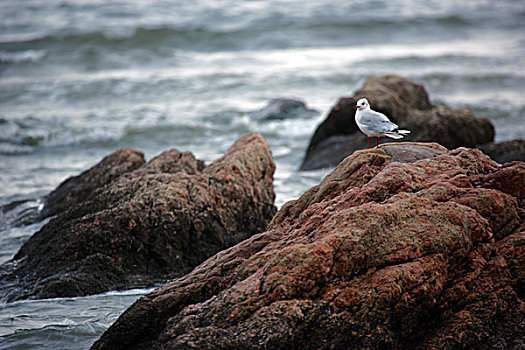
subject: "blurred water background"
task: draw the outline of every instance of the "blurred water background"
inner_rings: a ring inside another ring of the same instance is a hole
[[[496,142],[525,137],[525,2],[521,0],[483,1],[353,1],[333,0],[280,1],[276,0],[232,1],[206,0],[179,1],[109,0],[0,0],[0,207],[0,264],[10,259],[25,240],[45,223],[20,226],[18,218],[27,210],[39,206],[39,199],[68,177],[85,170],[116,149],[127,146],[143,151],[148,159],[170,147],[190,151],[208,163],[221,155],[237,138],[251,131],[261,132],[271,146],[277,166],[275,185],[278,207],[319,182],[331,169],[299,173],[298,169],[311,134],[340,96],[349,96],[370,76],[395,73],[425,85],[433,102],[472,109],[476,115],[491,118],[496,128]],[[0,303],[0,349],[84,349],[89,347],[126,307],[149,290],[136,290],[86,297]],[[15,209],[5,205],[16,201],[24,202]]]

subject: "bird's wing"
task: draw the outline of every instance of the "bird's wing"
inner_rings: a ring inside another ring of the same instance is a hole
[[[376,132],[385,132],[395,130],[398,126],[390,121],[384,114],[377,112],[369,110],[365,110],[361,115],[359,122],[369,130]]]

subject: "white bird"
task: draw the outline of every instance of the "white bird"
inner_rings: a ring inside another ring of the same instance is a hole
[[[399,130],[397,125],[389,120],[388,117],[381,113],[372,110],[367,99],[366,98],[362,98],[357,101],[355,117],[356,124],[362,132],[368,136],[367,150],[370,146],[370,137],[377,137],[376,148],[379,144],[379,136],[387,136],[398,140],[411,132],[408,130]]]

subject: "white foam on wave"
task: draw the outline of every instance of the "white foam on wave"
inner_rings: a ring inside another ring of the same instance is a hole
[[[34,148],[33,146],[22,145],[18,145],[4,142],[0,142],[0,155],[18,155],[27,154],[33,152]]]
[[[156,288],[137,288],[135,289],[124,290],[116,291],[110,291],[97,295],[91,297],[97,298],[101,296],[141,296],[152,292]]]
[[[461,40],[434,42],[423,44],[388,44],[352,46],[278,49],[210,52],[178,51],[176,65],[165,67],[144,67],[84,72],[65,72],[58,76],[27,77],[23,76],[4,77],[0,85],[6,85],[20,83],[43,83],[60,80],[62,84],[69,82],[87,82],[111,80],[124,80],[128,82],[143,83],[167,80],[178,80],[189,81],[207,76],[220,74],[226,78],[230,76],[247,77],[251,80],[273,75],[277,72],[281,75],[297,73],[303,76],[324,76],[334,71],[340,72],[353,64],[370,60],[403,58],[410,57],[428,58],[457,55],[468,56],[499,57],[519,46],[519,39],[494,35],[490,37],[479,37]],[[14,56],[23,59],[34,59],[46,54],[41,51],[30,50]]]
[[[30,41],[40,39],[46,36],[45,35],[45,34],[33,32],[29,33],[8,33],[10,34],[5,33],[0,35],[0,43],[13,43]]]
[[[330,68],[339,70],[344,67],[354,63],[375,59],[391,59],[405,57],[421,57],[426,58],[452,55],[473,56],[498,56],[515,45],[517,38],[499,37],[492,38],[478,38],[467,40],[460,40],[422,44],[392,44],[370,45],[365,44],[361,46],[339,47],[294,48],[290,49],[203,53],[198,52],[192,53],[194,70],[185,69],[188,74],[201,74],[215,70],[220,67],[224,73],[246,74],[251,72],[263,75],[275,70],[284,71],[296,71],[306,74],[312,74]],[[315,69],[305,71],[304,68]],[[230,64],[234,62],[239,64]]]
[[[29,62],[35,62],[41,59],[46,56],[46,50],[26,50],[24,51],[18,51],[12,52],[4,51],[0,51],[0,62],[14,63]]]

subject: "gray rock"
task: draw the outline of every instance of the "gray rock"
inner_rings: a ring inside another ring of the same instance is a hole
[[[299,118],[306,118],[315,116],[319,114],[319,112],[313,109],[308,108],[304,102],[300,100],[285,98],[277,98],[270,101],[268,105],[259,110],[254,111],[249,113],[251,118],[263,120],[275,120]]]

